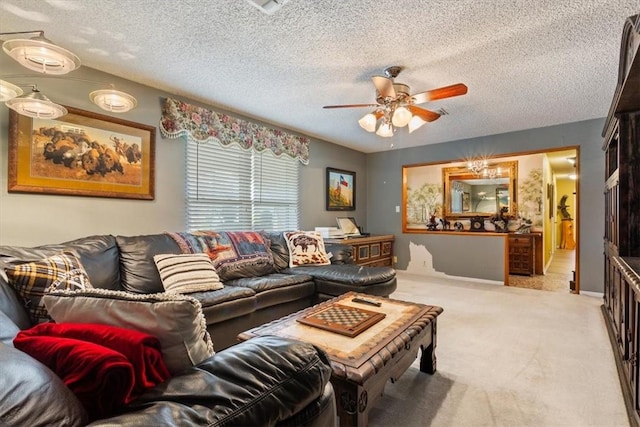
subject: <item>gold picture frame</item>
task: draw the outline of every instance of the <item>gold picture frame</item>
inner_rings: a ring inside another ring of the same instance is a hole
[[[155,127],[128,121],[67,106],[68,114],[58,119],[44,119],[27,117],[9,110],[8,191],[14,192],[152,200],[155,196]]]

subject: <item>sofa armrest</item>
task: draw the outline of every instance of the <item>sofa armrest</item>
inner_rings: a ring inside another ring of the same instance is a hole
[[[332,253],[331,264],[355,264],[355,261],[353,257],[353,250],[351,245],[347,245],[339,243],[325,243],[325,249],[327,253]]]
[[[220,352],[181,374],[147,392],[126,408],[127,413],[114,417],[94,422],[91,426],[103,426],[178,425],[182,426],[201,425],[253,425],[272,426],[290,418],[324,395],[332,370],[327,355],[312,345],[298,341],[269,336],[251,339]]]

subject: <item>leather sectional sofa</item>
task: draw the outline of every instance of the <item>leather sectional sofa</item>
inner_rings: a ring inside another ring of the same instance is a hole
[[[164,291],[153,256],[161,254],[178,254],[184,251],[168,233],[152,235],[132,236],[97,235],[62,243],[29,248],[13,246],[0,246],[0,371],[0,423],[83,425],[90,421],[97,425],[332,425],[335,421],[335,397],[329,381],[331,370],[330,363],[322,351],[308,344],[272,337],[251,340],[235,345],[238,333],[348,291],[362,292],[382,296],[389,296],[396,288],[395,270],[387,267],[363,267],[354,265],[349,246],[337,245],[326,247],[333,255],[330,265],[289,268],[289,249],[281,233],[263,233],[273,260],[272,266],[257,268],[249,266],[234,271],[233,279],[224,281],[222,289],[190,294],[200,302],[209,334],[218,353],[147,392],[126,407],[125,413],[112,419],[96,420],[84,414],[64,385],[58,391],[59,381],[47,368],[12,346],[12,340],[20,331],[30,328],[32,324],[18,296],[3,273],[4,268],[42,259],[63,251],[76,253],[94,288],[140,294],[158,294]],[[254,378],[262,378],[257,385]],[[4,375],[11,370],[15,375]]]

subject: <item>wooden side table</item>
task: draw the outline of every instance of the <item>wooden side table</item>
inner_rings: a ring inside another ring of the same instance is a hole
[[[393,266],[394,262],[393,255],[393,243],[395,239],[394,235],[373,235],[369,236],[353,237],[335,239],[325,239],[324,241],[328,243],[334,243],[352,246],[353,257],[356,264],[365,266]]]

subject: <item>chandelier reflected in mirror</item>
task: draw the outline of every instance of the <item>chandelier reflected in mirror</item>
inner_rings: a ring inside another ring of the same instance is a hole
[[[477,177],[480,177],[488,179],[494,179],[500,177],[502,173],[501,167],[491,167],[486,159],[482,160],[471,160],[467,162],[467,169]]]

